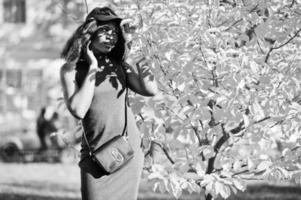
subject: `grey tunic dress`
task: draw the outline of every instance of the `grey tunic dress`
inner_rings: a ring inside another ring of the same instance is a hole
[[[96,76],[94,96],[90,107],[83,120],[83,126],[87,136],[89,143],[92,148],[97,148],[115,136],[121,134],[124,128],[125,118],[125,107],[126,85],[126,76],[123,67],[119,64],[108,59],[103,59],[99,61],[98,71]],[[134,115],[128,107],[127,122],[127,126],[129,141],[135,151],[135,155],[133,159],[118,171],[110,175],[105,175],[88,156],[89,151],[85,141],[82,137],[81,160],[79,164],[81,171],[81,191],[83,200],[136,200],[138,195],[138,190],[143,164],[143,154],[140,147],[141,141],[140,134],[135,122]],[[88,67],[85,62],[78,62],[76,69],[77,70],[76,77],[77,84],[80,86],[86,75]]]

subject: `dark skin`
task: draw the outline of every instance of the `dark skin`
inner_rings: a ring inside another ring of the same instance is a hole
[[[90,106],[93,98],[95,86],[95,75],[97,71],[98,65],[98,61],[95,55],[105,55],[111,51],[116,44],[117,40],[117,28],[115,23],[111,23],[109,22],[98,29],[97,34],[93,41],[89,42],[85,51],[87,60],[89,64],[88,72],[80,88],[75,81],[75,63],[65,63],[62,67],[60,73],[61,81],[64,93],[64,97],[67,107],[72,114],[77,118],[81,119],[84,117]],[[147,65],[147,61],[144,57],[136,63],[137,71],[130,65],[125,62],[124,61],[123,65],[126,69],[128,86],[131,90],[141,95],[146,96],[154,96],[158,91],[156,82],[152,73]]]

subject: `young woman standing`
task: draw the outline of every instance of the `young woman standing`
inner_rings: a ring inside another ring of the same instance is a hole
[[[82,120],[83,127],[87,137],[87,142],[82,138],[81,159],[79,164],[81,171],[81,191],[83,200],[137,200],[139,183],[143,164],[143,154],[140,146],[141,140],[139,131],[136,125],[133,114],[129,108],[125,118],[125,101],[128,88],[137,93],[146,96],[154,96],[157,91],[157,87],[154,77],[143,58],[137,65],[136,71],[124,61],[125,47],[125,41],[120,24],[122,20],[108,7],[99,7],[92,10],[87,16],[85,21],[75,32],[67,42],[61,54],[66,61],[61,70],[61,81],[66,105],[73,116]],[[108,141],[115,136],[121,134],[125,126],[125,119],[127,119],[128,140],[134,150],[134,158],[119,170],[109,175],[104,175],[97,165],[89,156],[89,149],[87,143],[93,148],[97,148]]]

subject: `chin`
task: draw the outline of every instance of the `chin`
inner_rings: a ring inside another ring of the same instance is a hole
[[[111,52],[113,50],[111,49],[102,49],[100,52],[103,54],[107,54]]]

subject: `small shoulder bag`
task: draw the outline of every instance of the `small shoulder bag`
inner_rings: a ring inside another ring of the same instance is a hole
[[[88,142],[86,134],[83,127],[82,126],[83,130],[84,138],[87,144],[89,151],[89,155],[92,159],[107,175],[115,172],[124,166],[130,160],[134,157],[134,152],[128,140],[127,123],[127,106],[128,90],[126,87],[125,106],[125,122],[124,129],[121,135],[116,136],[99,147],[94,150],[91,147]]]

